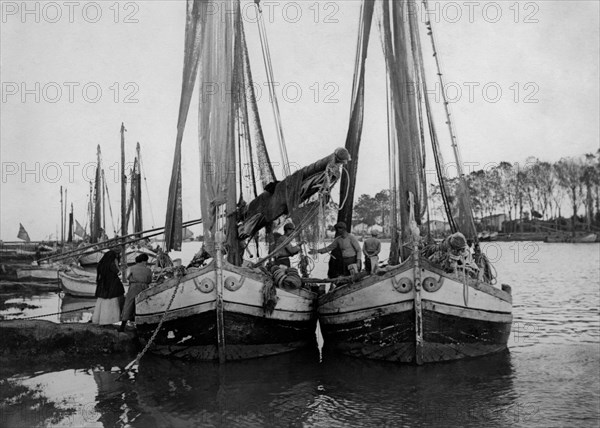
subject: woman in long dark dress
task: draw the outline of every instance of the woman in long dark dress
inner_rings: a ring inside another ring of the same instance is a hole
[[[118,275],[119,271],[118,264],[119,254],[111,250],[104,254],[97,267],[97,285],[95,295],[97,300],[92,319],[93,323],[102,325],[113,324],[120,321],[120,316],[124,298],[124,287]]]

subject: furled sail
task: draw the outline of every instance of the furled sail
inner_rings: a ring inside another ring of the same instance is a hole
[[[241,45],[243,57],[243,80],[240,87],[245,90],[245,94],[247,98],[247,106],[246,111],[247,117],[246,121],[249,134],[249,138],[252,142],[253,155],[250,159],[250,166],[257,165],[262,186],[264,190],[269,183],[273,183],[276,179],[265,143],[261,125],[253,82],[252,75],[243,25],[240,29],[241,35]]]
[[[361,12],[359,36],[357,44],[357,48],[353,87],[351,110],[349,126],[345,146],[348,151],[351,158],[351,162],[348,166],[348,176],[343,176],[341,181],[340,202],[340,210],[338,214],[338,221],[344,221],[350,229],[352,221],[353,204],[358,163],[359,150],[362,133],[364,113],[364,92],[365,68],[373,14],[375,1],[365,1],[362,6]]]
[[[181,250],[182,232],[181,169],[181,144],[197,75],[198,63],[200,58],[204,27],[201,20],[206,19],[209,1],[201,1],[187,0],[184,61],[182,88],[178,120],[176,141],[172,172],[169,189],[167,210],[165,226],[165,245],[167,253],[172,249]]]
[[[235,215],[236,205],[236,160],[235,109],[234,96],[240,95],[233,89],[236,39],[239,37],[238,10],[233,0],[219,2],[229,13],[208,15],[201,21],[204,27],[204,36],[202,42],[199,72],[201,82],[199,116],[199,138],[201,165],[200,194],[206,252],[213,254],[215,233],[222,228],[218,223],[231,215]],[[227,230],[226,235],[231,231]]]
[[[412,250],[402,246],[414,240],[415,229],[411,224],[409,200],[411,193],[414,197],[414,220],[418,224],[422,223],[420,217],[425,199],[424,178],[422,173],[423,169],[423,156],[420,139],[414,83],[415,59],[412,54],[411,45],[411,37],[419,36],[411,33],[408,23],[411,12],[410,7],[411,2],[402,2],[383,0],[382,5],[380,27],[385,60],[389,76],[394,130],[398,147],[399,176],[398,181],[398,201],[401,231],[399,253],[404,260]],[[394,249],[395,239],[392,239],[392,254]],[[392,264],[398,260],[390,260]]]

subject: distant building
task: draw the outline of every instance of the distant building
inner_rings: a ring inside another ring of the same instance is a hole
[[[433,237],[440,238],[450,233],[451,229],[449,223],[439,220],[430,220],[428,224],[424,222],[421,228],[422,235],[426,234],[429,226],[429,230]]]
[[[483,229],[491,232],[498,232],[502,231],[503,224],[507,219],[506,214],[495,214],[490,216],[484,217],[481,220],[481,224]]]

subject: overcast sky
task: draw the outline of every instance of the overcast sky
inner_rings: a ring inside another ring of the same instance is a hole
[[[185,2],[173,1],[97,2],[2,2],[0,41],[2,85],[0,151],[2,165],[0,239],[14,241],[21,222],[35,241],[60,231],[60,185],[68,190],[68,203],[74,202],[75,218],[85,225],[86,205],[97,145],[101,144],[114,217],[118,225],[120,194],[118,176],[121,122],[126,123],[127,161],[133,161],[135,143],[140,141],[150,199],[145,192],[145,228],[163,225],[176,130],[182,73]],[[515,162],[532,155],[548,161],[597,151],[599,142],[599,3],[595,1],[478,1],[470,2],[432,1],[433,19],[464,162],[479,168],[503,160]],[[348,119],[360,3],[356,1],[264,2],[272,59],[290,161],[303,166],[344,145]],[[357,193],[373,194],[387,186],[385,81],[380,39],[375,25],[367,66],[365,125]],[[258,95],[263,127],[272,158],[278,162],[278,150],[252,2],[242,2],[255,82],[264,89]],[[183,144],[184,220],[200,218],[196,96]],[[435,70],[430,70],[429,85],[435,90]],[[437,114],[438,130],[443,132],[444,118]],[[440,109],[439,91],[431,97]],[[110,235],[114,231],[109,219],[106,226]]]

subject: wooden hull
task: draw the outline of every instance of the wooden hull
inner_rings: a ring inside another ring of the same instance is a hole
[[[222,290],[223,302],[223,338],[221,351],[226,360],[253,358],[283,353],[315,344],[316,320],[315,302],[316,294],[303,290],[289,290],[277,289],[278,302],[272,314],[266,314],[262,307],[264,282],[267,277],[259,271],[236,267],[225,263],[223,270],[224,285]],[[136,327],[140,336],[147,340],[155,330],[172,297],[175,287],[179,284],[173,303],[153,344],[153,351],[165,355],[202,360],[219,360],[219,338],[217,272],[213,264],[201,270],[178,279],[172,279],[142,292],[136,297]]]
[[[594,233],[590,233],[575,240],[575,242],[580,243],[592,243],[597,242],[598,236],[598,235]]]
[[[405,363],[424,363],[453,360],[498,352],[506,348],[512,321],[512,300],[510,294],[485,284],[472,281],[466,285],[459,280],[427,264],[420,267],[421,283],[428,279],[428,292],[424,287],[416,292],[414,264],[410,261],[381,276],[370,276],[359,282],[341,287],[319,299],[319,321],[325,344],[323,349],[337,351],[351,356]],[[416,297],[420,297],[420,318],[415,311]],[[417,325],[420,321],[422,334],[419,338]],[[441,286],[436,290],[434,284]]]
[[[84,255],[79,258],[79,264],[82,266],[96,266],[107,251],[108,250],[102,250],[97,252],[89,254]]]
[[[16,270],[17,279],[26,279],[48,281],[48,280],[56,282],[58,280],[58,276],[59,266],[32,266],[28,267],[21,268]]]
[[[59,276],[61,283],[61,289],[66,293],[72,296],[81,297],[88,297],[92,298],[95,297],[96,283],[95,276],[87,275],[80,275],[68,270],[67,272],[59,272]]]

